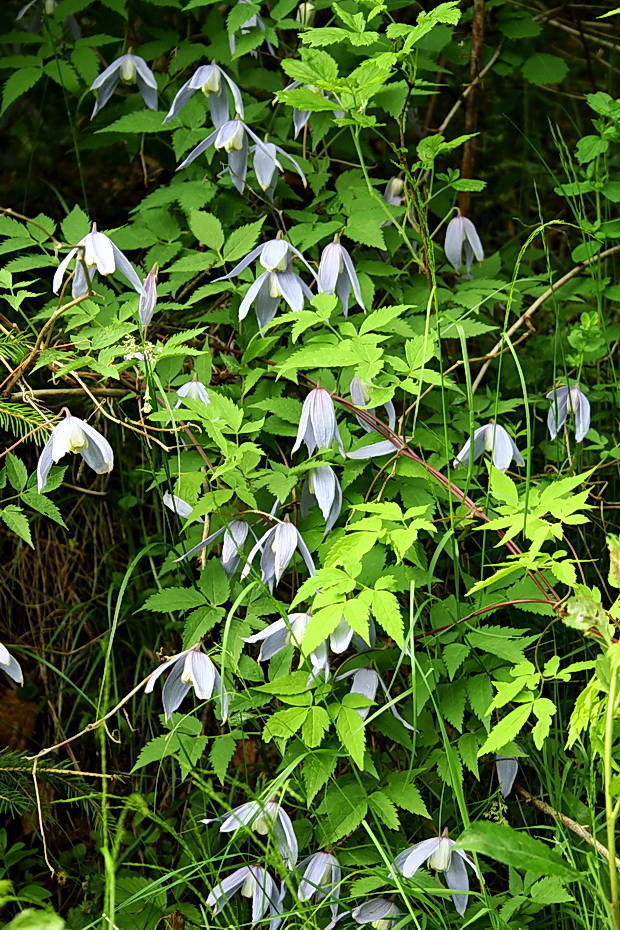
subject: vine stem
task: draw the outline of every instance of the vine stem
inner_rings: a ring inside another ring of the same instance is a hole
[[[616,864],[615,847],[616,843],[615,830],[617,816],[612,791],[613,767],[613,736],[617,690],[618,665],[614,660],[615,653],[612,653],[608,699],[606,712],[604,742],[604,780],[607,846],[609,853],[610,906],[612,919],[615,930],[620,930],[620,903],[618,885],[618,869]]]

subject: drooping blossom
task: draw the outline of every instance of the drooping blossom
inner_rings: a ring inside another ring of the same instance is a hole
[[[505,471],[510,465],[513,459],[518,466],[524,466],[524,460],[513,439],[503,427],[493,422],[489,423],[476,429],[473,438],[473,457],[471,452],[472,443],[471,436],[467,441],[454,460],[452,467],[456,468],[460,465],[467,465],[472,457],[474,462],[486,451],[492,454],[493,465],[500,471]]]
[[[508,755],[505,753],[495,755],[495,767],[502,796],[505,798],[509,796],[511,792],[518,773],[519,765],[517,757]]]
[[[224,833],[232,833],[246,826],[261,836],[272,836],[282,857],[284,864],[290,869],[294,868],[298,857],[298,844],[293,825],[289,816],[282,808],[279,803],[272,801],[251,801],[243,804],[220,817],[203,819],[199,821],[206,824],[220,822],[219,832]]]
[[[469,891],[469,879],[466,867],[467,864],[480,879],[476,865],[463,851],[455,848],[455,842],[446,836],[441,836],[422,841],[403,851],[394,859],[394,865],[407,878],[413,876],[426,861],[430,869],[444,874],[446,885],[455,892],[452,897],[457,912],[462,916],[466,910]]]
[[[355,375],[351,380],[349,390],[352,401],[356,406],[365,408],[366,412],[376,417],[376,408],[369,408],[370,398],[370,393],[368,385]],[[396,414],[394,406],[391,401],[387,401],[383,406],[388,418],[388,425],[390,430],[394,430],[396,421]],[[357,423],[367,432],[373,432],[373,427],[363,418],[356,415]]]
[[[162,501],[166,507],[182,519],[186,519],[192,514],[193,506],[183,499],[167,491],[163,494]],[[200,522],[199,518],[194,518],[196,522]]]
[[[335,440],[343,455],[344,451],[337,424],[333,402],[330,393],[323,388],[319,387],[309,392],[303,403],[296,440],[291,453],[297,452],[303,442],[306,446],[309,456],[317,449],[329,449]]]
[[[68,252],[55,271],[52,284],[54,293],[59,292],[66,272],[72,260],[77,259],[72,285],[72,297],[76,298],[86,295],[91,289],[96,271],[105,276],[110,275],[117,271],[124,276],[141,297],[143,293],[143,286],[137,273],[127,258],[106,234],[97,231],[97,226],[93,222],[92,229],[77,245]]]
[[[415,731],[414,727],[400,715],[386,685],[375,670],[367,668],[361,668],[340,674],[336,680],[340,680],[351,677],[353,679],[349,693],[361,695],[374,703],[377,691],[380,685],[388,702],[389,710],[398,721],[409,731]],[[356,713],[365,721],[370,710],[369,706],[356,708]]]
[[[234,894],[240,892],[242,896],[252,900],[252,913],[251,926],[255,925],[267,915],[269,916],[268,930],[277,930],[282,920],[282,903],[286,890],[285,884],[279,890],[277,884],[268,872],[260,865],[242,866],[213,888],[206,899],[206,905],[213,909],[214,916],[219,914]]]
[[[453,218],[447,225],[444,246],[445,255],[452,266],[458,272],[465,263],[466,273],[470,272],[474,256],[480,263],[484,258],[484,251],[476,228],[471,220],[466,217],[460,215]]]
[[[261,17],[257,14],[253,14],[245,21],[241,25],[238,30],[241,36],[246,35],[250,32],[252,28],[258,28],[264,32],[266,28]],[[236,48],[236,41],[234,35],[229,35],[229,48],[231,56],[234,56]],[[251,3],[253,0],[237,0],[237,5]],[[268,50],[273,54],[273,48],[270,43],[267,43]],[[253,57],[257,57],[257,52],[254,48],[250,53]]]
[[[258,145],[254,145],[251,149],[253,156],[253,166],[259,185],[266,193],[269,199],[273,198],[277,181],[278,170],[283,173],[284,169],[277,156],[285,159],[290,163],[301,179],[305,188],[307,184],[306,178],[301,168],[296,160],[276,144],[265,140]]]
[[[399,908],[392,902],[384,898],[379,897],[370,900],[355,908],[351,912],[351,917],[360,925],[369,924],[376,930],[389,930],[396,925],[403,915]]]
[[[139,301],[139,318],[142,328],[146,329],[152,318],[157,300],[157,265],[156,263],[146,277],[143,283]]]
[[[289,645],[301,648],[305,631],[311,619],[310,613],[292,613],[286,618],[281,618],[268,626],[258,633],[244,639],[247,644],[261,643],[258,662],[267,661],[279,653]],[[308,681],[308,686],[317,679],[323,677],[326,681],[329,676],[329,660],[326,641],[308,655],[312,668]]]
[[[365,310],[358,278],[349,253],[336,239],[324,248],[320,260],[317,279],[319,293],[331,294],[336,293],[342,304],[344,316],[348,316],[350,293],[352,288],[358,306]]]
[[[202,382],[194,379],[186,383],[177,389],[176,393],[179,399],[175,404],[175,409],[179,407],[183,403],[183,399],[187,397],[193,400],[200,401],[206,405],[210,404],[210,399],[206,388]]]
[[[196,645],[165,661],[150,675],[145,688],[145,693],[151,693],[157,680],[165,671],[171,670],[162,689],[162,701],[166,720],[170,719],[192,688],[198,700],[209,700],[216,692],[221,699],[222,719],[226,719],[228,711],[228,695],[224,687],[219,673],[213,662],[202,650],[201,645]]]
[[[387,455],[396,455],[403,446],[396,441],[390,440],[383,440],[378,442],[366,445],[346,453],[346,457],[355,460],[361,460],[370,459]]]
[[[310,0],[304,0],[304,2],[300,3],[296,12],[296,19],[301,25],[307,27],[313,25],[316,12],[316,8],[314,3],[310,2]]]
[[[299,865],[298,870],[303,873],[297,892],[298,900],[303,901],[313,901],[317,902],[328,900],[333,922],[336,919],[342,874],[340,864],[334,855],[324,852],[318,852],[303,860]]]
[[[403,194],[405,181],[398,177],[392,177],[387,183],[383,194],[383,198],[385,202],[396,207],[402,205],[404,199]]]
[[[145,104],[150,110],[157,110],[157,101],[158,93],[157,84],[153,73],[144,60],[130,52],[116,59],[97,77],[91,86],[91,90],[99,92],[91,117],[91,121],[97,114],[109,101],[120,82],[126,85],[137,84]]]
[[[263,536],[257,541],[250,551],[245,565],[240,576],[242,580],[250,573],[254,559],[260,551],[261,581],[268,585],[270,592],[280,581],[282,576],[293,556],[294,552],[298,549],[311,576],[315,575],[315,566],[309,551],[303,539],[295,526],[287,521],[278,521],[274,526],[267,530]]]
[[[575,426],[575,442],[582,442],[590,428],[590,403],[585,394],[584,394],[577,385],[571,387],[565,386],[560,386],[554,389],[546,395],[551,402],[548,414],[547,423],[551,439],[555,439],[558,433],[563,427],[569,413],[574,414]]]
[[[293,255],[301,260],[314,278],[314,273],[305,258],[294,246],[282,239],[276,238],[261,244],[253,249],[227,274],[215,280],[227,280],[236,276],[245,270],[256,258],[264,270],[249,287],[239,307],[239,320],[244,320],[254,302],[257,319],[261,330],[273,320],[282,298],[293,312],[297,312],[303,309],[305,299],[311,299],[312,295],[308,287],[292,269],[292,261]]]
[[[39,493],[45,488],[52,465],[57,463],[68,453],[79,453],[89,467],[99,474],[111,472],[114,462],[114,453],[106,438],[85,421],[71,415],[65,407],[65,418],[53,427],[50,438],[43,448],[37,464],[37,485]]]
[[[21,667],[18,661],[12,656],[4,645],[0,642],[0,669],[13,681],[19,685],[23,685],[23,675]]]
[[[293,106],[293,115],[294,137],[297,138],[301,131],[309,122],[312,112],[307,110],[299,109]],[[329,91],[325,91],[312,85],[304,84],[298,81],[293,81],[284,88],[284,92],[301,88],[310,90],[314,93],[330,99],[332,96]],[[334,116],[341,119],[344,115],[343,111],[339,110],[334,107]],[[304,6],[312,6],[312,4],[300,4],[298,11]],[[278,102],[276,97],[274,103]]]
[[[232,520],[229,524],[220,528],[174,561],[183,561],[196,555],[221,536],[223,536],[223,542],[220,560],[221,564],[229,578],[236,572],[240,561],[240,553],[250,531],[248,524],[242,520]]]
[[[302,489],[301,502],[302,515],[305,516],[315,503],[318,506],[325,520],[325,535],[333,528],[339,516],[342,505],[342,493],[339,481],[331,466],[323,465],[310,470]]]
[[[234,104],[234,111],[242,120],[244,116],[244,108],[240,91],[237,85],[219,65],[213,63],[200,66],[178,91],[163,122],[167,123],[178,115],[185,104],[195,92],[200,90],[207,99],[213,124],[217,128],[229,119],[228,89],[232,96]]]

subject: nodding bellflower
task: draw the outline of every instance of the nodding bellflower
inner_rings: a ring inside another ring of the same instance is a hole
[[[284,168],[278,160],[278,155],[288,161],[293,167],[301,179],[305,188],[307,184],[307,180],[297,161],[280,147],[266,140],[253,146],[251,150],[253,154],[253,166],[259,185],[269,198],[273,198],[277,181],[277,171],[283,172]]]
[[[447,887],[456,892],[452,897],[457,912],[462,916],[466,909],[469,890],[469,881],[466,863],[480,879],[477,867],[471,859],[461,850],[455,848],[455,842],[444,835],[419,842],[400,853],[394,860],[395,867],[407,878],[412,877],[426,861],[429,868],[445,874],[445,880]]]
[[[518,773],[519,766],[518,759],[514,756],[502,754],[495,755],[495,766],[501,793],[504,798],[507,798],[511,792]]]
[[[292,261],[293,255],[301,260],[314,278],[314,272],[302,254],[293,245],[277,237],[252,249],[228,274],[214,280],[227,280],[238,275],[257,259],[264,270],[249,287],[239,307],[239,320],[243,320],[247,315],[253,303],[261,331],[273,320],[282,298],[286,302],[292,311],[297,312],[303,309],[305,299],[311,299],[312,295],[308,287],[292,269]]]
[[[4,645],[0,642],[0,669],[13,681],[19,685],[23,685],[23,675],[21,667],[18,661],[12,656]]]
[[[242,581],[249,574],[254,559],[259,551],[261,555],[261,581],[268,585],[270,592],[280,581],[282,576],[293,556],[294,552],[298,548],[311,577],[315,574],[315,566],[309,551],[303,539],[295,526],[287,521],[279,521],[268,530],[255,544],[250,551],[245,565],[240,576]]]
[[[137,273],[127,258],[105,233],[98,232],[96,224],[93,223],[91,231],[73,248],[68,253],[60,263],[54,274],[52,285],[54,293],[59,293],[63,279],[71,261],[75,258],[76,263],[72,286],[72,298],[84,296],[90,292],[96,271],[105,276],[110,275],[117,271],[121,273],[142,298],[143,286]]]
[[[201,645],[197,645],[165,661],[149,676],[144,693],[152,693],[155,683],[164,672],[171,670],[162,689],[162,701],[166,720],[170,720],[172,714],[176,711],[192,688],[198,700],[209,700],[215,692],[220,696],[223,722],[226,718],[228,711],[228,696],[225,690],[219,673],[213,662],[202,650]]]
[[[448,223],[445,236],[444,249],[446,257],[456,271],[460,271],[461,267],[465,263],[466,273],[470,272],[474,257],[480,262],[484,260],[484,251],[477,231],[472,221],[461,215],[455,217]]]
[[[244,108],[239,88],[226,72],[215,63],[208,65],[203,65],[198,68],[189,79],[178,91],[163,122],[167,123],[178,115],[185,104],[196,91],[201,91],[207,100],[213,125],[217,128],[229,119],[229,111],[227,87],[230,91],[234,104],[234,111],[242,120],[244,116]]]
[[[206,405],[211,404],[206,387],[199,380],[191,380],[177,389],[176,393],[179,398],[175,405],[175,409],[179,407],[183,403],[183,399],[187,397],[193,400],[200,401]]]
[[[168,509],[177,514],[180,518],[187,519],[190,515],[193,509],[192,505],[187,502],[183,499],[166,491],[163,495],[162,500],[164,504]],[[195,522],[201,522],[199,518],[195,518]]]
[[[252,927],[267,915],[270,919],[267,930],[277,930],[281,922],[283,909],[282,904],[286,889],[284,885],[279,889],[270,874],[260,865],[240,867],[212,889],[206,900],[206,905],[213,909],[214,916],[219,914],[234,894],[240,892],[242,896],[252,900]]]
[[[574,414],[575,426],[575,442],[582,442],[590,428],[590,404],[585,394],[580,390],[579,386],[560,386],[554,389],[546,395],[551,402],[548,414],[547,423],[551,439],[555,439],[558,433],[563,427],[569,412]]]
[[[53,427],[50,438],[43,448],[37,464],[37,485],[39,493],[45,488],[52,465],[57,463],[68,453],[79,453],[89,467],[99,474],[105,474],[112,470],[114,462],[113,450],[105,437],[83,420],[70,414],[65,407],[65,418]]]
[[[267,661],[291,644],[300,649],[305,631],[311,618],[309,613],[293,613],[274,622],[258,633],[244,639],[246,643],[252,644],[260,642],[261,646],[258,661]],[[308,681],[308,685],[322,676],[326,681],[329,676],[329,659],[326,641],[319,645],[308,657],[312,665],[312,669]]]
[[[324,248],[321,257],[317,276],[318,292],[328,294],[336,293],[342,304],[344,317],[348,315],[350,293],[352,289],[358,306],[365,311],[364,305],[358,278],[349,253],[336,239],[335,240]]]
[[[380,685],[389,704],[389,710],[398,721],[409,731],[415,731],[414,727],[405,720],[398,712],[387,687],[376,671],[368,668],[360,668],[337,676],[337,680],[353,677],[350,693],[365,697],[374,703],[378,688]],[[365,721],[371,708],[367,706],[355,709],[357,714]]]
[[[370,900],[355,908],[351,912],[351,917],[360,925],[369,924],[376,930],[390,930],[401,919],[403,915],[399,908],[392,902],[384,898],[379,897]]]
[[[252,801],[242,804],[221,817],[203,819],[199,822],[207,824],[217,822],[221,823],[219,830],[223,833],[236,832],[239,828],[247,827],[260,835],[273,837],[285,865],[290,869],[294,869],[298,856],[298,844],[293,825],[288,815],[279,804],[273,801]]]
[[[319,387],[310,391],[304,400],[295,443],[291,453],[295,453],[301,446],[302,442],[306,445],[308,455],[312,455],[316,449],[329,449],[335,440],[343,456],[344,450],[337,424],[333,402],[330,393],[323,388]]]
[[[476,429],[473,436],[473,457],[472,453],[472,441],[471,436],[467,441],[454,460],[452,467],[456,468],[460,465],[467,465],[472,457],[475,462],[485,451],[492,453],[493,464],[499,471],[505,471],[510,465],[513,459],[518,466],[524,466],[524,460],[513,439],[503,427],[493,422],[489,423]]]
[[[153,73],[144,60],[130,52],[113,61],[95,80],[90,89],[99,93],[91,117],[91,121],[97,114],[109,101],[120,82],[126,85],[137,84],[145,104],[150,110],[157,110],[158,89]]]
[[[370,392],[367,384],[356,376],[351,380],[349,389],[350,395],[353,402],[356,406],[365,408],[369,414],[376,417],[376,408],[369,408],[370,398]],[[394,406],[391,401],[387,401],[383,406],[388,418],[389,429],[394,430],[396,419],[396,414]],[[361,417],[356,415],[357,423],[367,432],[374,432],[373,427]]]
[[[241,550],[251,529],[244,520],[233,520],[227,525],[220,528],[174,561],[179,562],[196,555],[221,536],[224,536],[220,561],[229,579],[236,571],[240,562]]]
[[[141,327],[145,329],[151,321],[157,301],[157,265],[156,263],[146,277],[143,283],[139,301],[139,318]]]
[[[307,479],[302,488],[301,503],[301,514],[305,517],[315,503],[318,506],[325,520],[325,535],[333,528],[339,516],[342,505],[342,493],[339,481],[331,466],[325,465],[311,469],[308,473]]]
[[[318,852],[302,861],[298,868],[303,874],[297,890],[297,896],[300,901],[313,901],[318,902],[328,899],[333,922],[336,919],[342,874],[340,864],[334,855],[323,852]]]

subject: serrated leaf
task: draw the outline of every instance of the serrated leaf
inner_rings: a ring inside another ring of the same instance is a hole
[[[397,806],[414,814],[424,817],[430,817],[429,813],[418,788],[412,783],[411,778],[407,772],[399,772],[388,775],[388,781],[387,785],[383,790],[387,795]]]
[[[16,505],[10,504],[0,510],[0,519],[5,523],[8,528],[22,539],[32,548],[34,548],[29,525],[28,520],[22,509]]]
[[[398,814],[394,803],[387,795],[380,791],[376,791],[369,795],[368,800],[370,809],[381,823],[389,829],[394,830],[399,829],[400,823]]]
[[[310,748],[314,748],[320,745],[331,722],[327,711],[322,706],[313,706],[310,709],[302,727],[302,738],[305,744]]]
[[[233,735],[228,733],[217,736],[213,739],[209,756],[209,760],[212,767],[221,784],[224,783],[227,770],[235,750],[237,740]]]
[[[89,219],[85,212],[76,204],[63,220],[61,224],[61,229],[65,242],[70,245],[76,245],[90,230],[90,224]]]
[[[60,526],[65,526],[64,520],[58,507],[47,497],[33,490],[27,490],[21,496],[21,501],[34,510],[48,517]]]
[[[483,745],[478,752],[479,757],[486,754],[495,752],[502,748],[508,743],[515,739],[526,723],[530,716],[533,708],[533,703],[529,702],[515,708],[504,717],[492,729]]]
[[[308,805],[312,803],[318,792],[327,782],[335,769],[338,757],[336,752],[316,752],[306,757],[303,766],[303,777],[306,790],[306,797]]]
[[[193,588],[175,587],[168,587],[150,596],[144,604],[142,609],[151,611],[162,612],[171,612],[190,609],[202,606],[208,606],[206,600],[204,593]]]
[[[224,235],[221,224],[218,218],[211,214],[200,210],[191,210],[188,219],[189,225],[192,232],[198,241],[212,249],[219,252],[224,242]]]
[[[6,456],[6,470],[9,483],[15,490],[20,491],[26,486],[28,476],[26,467],[23,462],[17,456],[9,452]]]
[[[3,88],[2,107],[0,111],[1,116],[11,104],[35,85],[41,77],[43,73],[41,67],[25,67],[19,69],[10,75]]]
[[[347,752],[359,768],[363,769],[365,746],[365,722],[355,710],[343,705],[339,710],[336,720],[336,730]]]
[[[124,115],[110,124],[96,131],[96,134],[105,133],[107,132],[129,134],[155,133],[162,130],[164,114],[159,112],[147,109],[129,113]]]
[[[236,262],[247,254],[255,246],[266,218],[262,218],[255,222],[241,226],[233,231],[228,238],[223,249],[223,257],[225,261],[231,263]]]
[[[395,595],[388,591],[380,590],[375,589],[372,593],[372,612],[376,620],[389,636],[401,647],[404,645],[404,633],[402,613],[397,599]]]
[[[303,706],[301,707],[291,707],[278,711],[270,717],[263,731],[263,738],[267,742],[277,738],[288,739],[292,737],[301,727],[309,711],[309,707]]]

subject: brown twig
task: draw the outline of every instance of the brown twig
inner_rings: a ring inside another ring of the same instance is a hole
[[[609,862],[610,856],[608,849],[594,837],[588,828],[581,825],[569,817],[553,808],[545,802],[533,796],[525,789],[518,784],[515,788],[516,792],[528,803],[549,817],[562,824],[582,839],[591,846]],[[616,857],[616,866],[620,871],[620,858]]]

